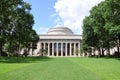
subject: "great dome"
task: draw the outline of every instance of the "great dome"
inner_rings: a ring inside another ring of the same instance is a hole
[[[66,27],[55,27],[50,29],[49,29],[47,33],[47,34],[54,35],[73,35],[73,34],[72,30]]]

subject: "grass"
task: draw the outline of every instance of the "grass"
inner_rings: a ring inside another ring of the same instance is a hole
[[[120,59],[106,58],[56,58],[38,57],[29,57],[25,58],[19,57],[20,58],[14,57],[5,58],[7,57],[1,57],[0,60],[0,80],[120,80],[120,63]]]

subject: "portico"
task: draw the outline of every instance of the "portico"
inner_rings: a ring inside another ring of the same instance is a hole
[[[79,52],[75,51],[80,49],[80,43],[64,42],[50,42],[52,43],[46,42],[44,42],[39,44],[43,47],[40,48],[43,49],[47,50],[47,55],[50,56],[78,56]]]
[[[33,53],[37,54],[38,51],[42,49],[47,50],[47,56],[80,56],[80,50],[82,38],[81,35],[74,35],[72,31],[68,28],[64,27],[56,27],[51,29],[46,33],[48,34],[40,35],[39,39],[40,38],[39,42],[38,43],[36,51]]]

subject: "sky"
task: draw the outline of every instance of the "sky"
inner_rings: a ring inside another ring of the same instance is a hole
[[[83,29],[82,31],[82,26],[83,22],[82,24],[84,18],[89,15],[89,11],[90,11],[92,7],[96,5],[102,1],[105,1],[103,0],[23,0],[26,2],[30,4],[32,9],[31,12],[32,15],[33,13],[35,23],[33,27],[33,28],[37,33],[38,34],[46,34],[49,29],[55,27],[67,27],[71,29],[74,33],[75,34],[80,34],[81,36]]]

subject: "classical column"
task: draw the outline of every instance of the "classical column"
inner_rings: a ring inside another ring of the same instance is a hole
[[[80,48],[80,43],[78,43],[78,55],[81,56],[80,53],[81,55]]]
[[[52,43],[52,56],[54,56],[54,43]]]
[[[33,54],[33,52],[32,48],[30,48],[29,53],[32,57]],[[32,47],[32,44],[30,44],[30,47]]]
[[[74,49],[73,53],[74,51],[74,56],[76,56],[77,52],[76,54],[77,50],[76,52],[77,48],[76,50],[76,43],[74,43],[74,47],[73,51]]]
[[[72,43],[70,43],[70,57],[72,54]]]
[[[40,55],[39,53],[40,57],[42,54],[41,50],[44,49],[44,43],[43,42],[39,43],[41,44]]]
[[[66,51],[65,52],[66,57],[67,55],[67,44],[66,42],[65,47]]]
[[[42,48],[42,43],[38,43],[38,45],[37,50],[38,48],[37,55],[39,52]],[[39,53],[39,55],[40,55],[40,54]]]
[[[43,49],[47,48],[46,47],[46,44],[45,46],[46,43],[43,43]]]
[[[43,49],[46,50],[46,43],[43,43]],[[43,52],[43,57],[45,55]]]
[[[63,56],[63,43],[61,43],[61,56]]]
[[[58,57],[58,43],[56,43],[56,54]]]
[[[50,56],[50,43],[48,43],[48,56]]]

